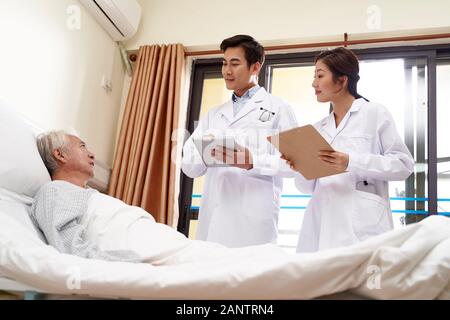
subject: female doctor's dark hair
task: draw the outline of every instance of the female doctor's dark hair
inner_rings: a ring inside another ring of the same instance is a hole
[[[252,37],[248,35],[237,35],[223,40],[220,46],[221,51],[224,52],[228,48],[240,47],[244,49],[246,59],[249,67],[256,62],[260,62],[261,65],[263,65],[265,60],[265,54],[264,47],[259,43]]]
[[[342,47],[339,47],[334,49],[321,52],[315,59],[316,64],[319,60],[323,63],[329,68],[333,75],[333,80],[336,82],[340,76],[347,76],[348,80],[348,89],[351,95],[357,99],[362,98],[368,101],[367,99],[358,94],[357,89],[357,84],[360,78],[359,73],[359,64],[357,56],[350,50]]]

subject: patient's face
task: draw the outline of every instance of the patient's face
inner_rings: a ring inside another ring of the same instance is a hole
[[[69,135],[69,142],[68,147],[65,153],[67,162],[66,163],[66,168],[71,171],[84,174],[91,178],[94,176],[94,161],[95,157],[93,153],[88,150],[86,144],[79,138],[75,136]]]

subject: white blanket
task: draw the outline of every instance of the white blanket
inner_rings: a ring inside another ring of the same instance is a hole
[[[350,247],[302,255],[288,255],[274,245],[268,245],[238,249],[227,249],[211,244],[194,241],[171,252],[159,265],[91,260],[59,253],[53,248],[45,244],[18,221],[0,211],[0,273],[48,293],[89,295],[99,297],[110,297],[168,299],[309,299],[349,290],[363,297],[387,299],[450,299],[450,218],[432,216],[419,223],[375,237],[364,242]],[[140,245],[144,247],[148,239],[144,237]],[[171,251],[177,246],[171,246]]]
[[[116,250],[133,252],[138,256],[140,261],[148,262],[154,264],[168,263],[167,258],[177,254],[192,242],[183,235],[166,225],[155,222],[154,218],[150,214],[138,207],[127,205],[122,201],[100,193],[94,193],[89,200],[87,210],[82,222],[86,229],[86,240],[93,243],[97,244],[102,251],[112,251]]]

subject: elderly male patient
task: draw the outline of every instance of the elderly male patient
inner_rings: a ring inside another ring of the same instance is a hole
[[[61,131],[55,131],[38,136],[37,143],[39,152],[53,180],[42,186],[36,196],[31,212],[31,217],[43,232],[49,244],[61,252],[88,258],[116,261],[147,262],[155,265],[207,260],[225,256],[232,251],[222,245],[201,241],[191,240],[167,225],[156,223],[153,217],[143,209],[134,206],[130,206],[119,200],[87,187],[88,180],[94,176],[94,154],[87,149],[86,144],[77,137]],[[285,253],[273,245],[269,250],[279,254]],[[267,253],[267,246],[259,246]],[[233,255],[238,252],[234,248]],[[259,250],[252,250],[253,253]]]

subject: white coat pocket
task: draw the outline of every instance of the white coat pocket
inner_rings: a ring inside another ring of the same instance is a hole
[[[355,235],[360,241],[362,241],[368,238],[382,233],[392,229],[392,227],[388,204],[386,200],[375,194],[370,193],[357,190],[355,190],[353,198],[352,215],[352,224]]]
[[[252,122],[252,128],[256,130],[260,130],[271,131],[273,126],[273,121],[264,121],[256,120]]]
[[[372,136],[368,134],[360,134],[354,133],[356,134],[347,134],[343,137],[345,140],[345,144],[348,148],[347,152],[352,151],[360,153],[370,153],[371,149],[372,141]]]

